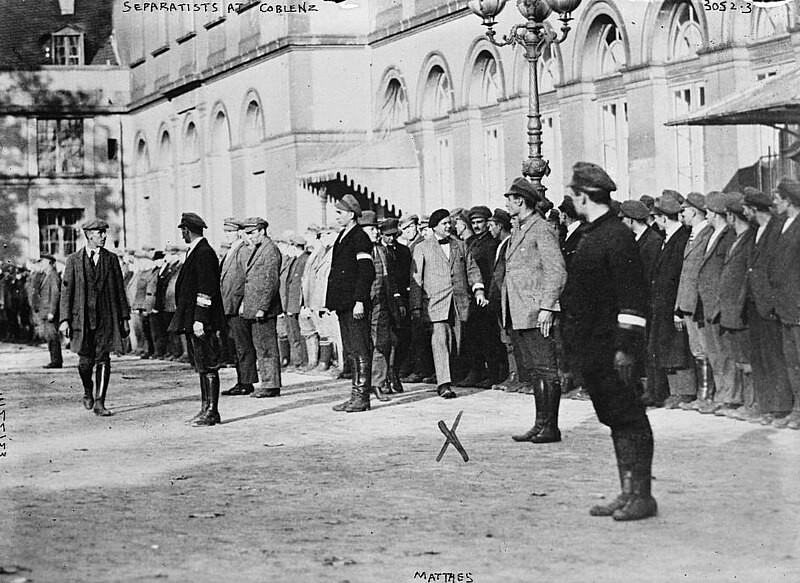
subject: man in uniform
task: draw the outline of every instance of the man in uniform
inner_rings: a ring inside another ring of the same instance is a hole
[[[78,371],[84,388],[83,406],[99,416],[109,416],[113,414],[104,406],[110,378],[110,352],[122,349],[122,339],[129,334],[130,311],[124,289],[122,274],[117,257],[104,248],[108,224],[102,220],[96,219],[84,224],[83,229],[87,241],[86,247],[75,252],[67,258],[63,276],[59,312],[61,333],[71,338],[71,349],[79,355]],[[95,386],[92,380],[93,368],[95,373]]]
[[[60,338],[56,325],[58,321],[61,283],[61,279],[55,267],[55,257],[48,254],[41,254],[41,268],[43,276],[38,284],[36,292],[36,304],[38,311],[34,317],[39,319],[38,325],[43,337],[47,343],[50,355],[50,362],[43,368],[52,369],[62,368],[63,363]]]
[[[621,494],[609,504],[593,507],[590,512],[593,516],[612,516],[617,520],[637,520],[657,514],[657,504],[651,493],[651,470],[653,454],[653,436],[645,408],[635,391],[636,361],[642,359],[645,334],[646,292],[638,250],[632,233],[609,211],[610,193],[616,190],[616,184],[603,169],[592,163],[579,162],[574,165],[570,186],[574,192],[573,200],[577,211],[587,222],[583,239],[571,263],[565,290],[565,309],[574,314],[584,353],[580,364],[584,381],[599,420],[611,428],[622,489]]]
[[[392,315],[392,336],[393,354],[389,371],[388,393],[403,393],[403,388],[400,378],[400,368],[409,353],[412,335],[407,312],[409,304],[410,278],[410,273],[412,258],[410,249],[398,241],[398,219],[388,218],[380,223],[379,227],[382,244],[386,250],[391,273],[395,280],[397,299],[397,313]]]
[[[187,338],[187,344],[191,344],[195,369],[200,376],[201,400],[201,411],[191,420],[192,426],[212,426],[221,422],[218,407],[220,388],[219,369],[220,347],[216,334],[224,325],[224,318],[219,281],[219,263],[215,252],[203,235],[203,230],[208,226],[196,213],[183,213],[178,227],[184,241],[189,247],[185,261],[176,282],[176,311],[168,330],[184,334]]]
[[[372,346],[370,293],[375,274],[372,256],[372,242],[356,221],[363,213],[355,196],[346,194],[335,203],[336,221],[341,230],[333,246],[332,257],[326,296],[326,308],[337,313],[343,344],[343,352],[350,361],[352,372],[352,386],[350,399],[333,407],[336,411],[361,412],[370,410]]]

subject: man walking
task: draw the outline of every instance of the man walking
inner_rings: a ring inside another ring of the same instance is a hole
[[[79,355],[78,371],[84,388],[83,406],[99,416],[109,416],[113,414],[104,406],[110,378],[110,353],[123,347],[122,339],[129,334],[130,311],[124,289],[122,273],[117,257],[104,248],[108,224],[102,220],[96,219],[84,224],[83,229],[86,240],[86,247],[73,253],[67,258],[62,284],[59,312],[61,333],[71,338],[71,349]],[[94,386],[92,379],[93,368],[95,373]]]
[[[191,344],[195,369],[199,375],[201,394],[201,411],[191,420],[192,426],[212,426],[221,423],[218,407],[220,388],[219,369],[220,347],[216,334],[224,325],[224,320],[219,281],[219,265],[216,253],[202,234],[207,225],[196,213],[183,213],[178,227],[185,243],[189,244],[186,259],[176,282],[176,311],[168,331],[181,333],[187,337],[187,344]]]
[[[42,254],[40,262],[43,276],[37,284],[36,295],[36,304],[38,313],[33,316],[39,318],[39,329],[48,346],[50,357],[50,362],[42,368],[49,369],[61,369],[63,364],[60,336],[56,324],[58,320],[61,285],[61,279],[55,267],[55,257],[48,254]]]

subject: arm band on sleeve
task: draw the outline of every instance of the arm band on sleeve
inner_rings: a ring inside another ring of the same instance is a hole
[[[198,293],[196,300],[196,305],[200,307],[206,308],[210,307],[212,303],[209,295]]]
[[[622,327],[640,327],[644,328],[646,325],[646,319],[642,317],[629,314],[618,314],[618,324]]]

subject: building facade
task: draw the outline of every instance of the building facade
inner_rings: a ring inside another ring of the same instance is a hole
[[[92,124],[104,126],[100,138],[92,127],[92,151],[119,139],[121,165],[111,158],[85,164],[104,169],[90,178],[95,192],[93,201],[77,177],[43,178],[32,149],[18,174],[3,177],[4,196],[17,209],[29,254],[42,244],[41,220],[32,216],[50,204],[101,213],[97,192],[108,187],[109,217],[129,246],[151,244],[159,247],[177,238],[176,219],[182,211],[197,211],[210,225],[211,242],[219,242],[223,217],[261,215],[269,220],[274,235],[328,220],[330,201],[349,191],[382,215],[429,212],[439,207],[502,206],[504,188],[518,175],[527,154],[528,66],[519,48],[492,46],[478,18],[460,2],[442,0],[353,0],[276,4],[271,2],[181,4],[174,9],[143,9],[143,4],[113,2],[111,38],[115,60],[101,72],[86,50],[50,40],[51,58],[68,61],[84,50],[83,61],[68,63],[65,76],[71,83],[87,73],[102,91],[106,115],[83,122],[84,138]],[[603,164],[619,184],[618,199],[660,194],[665,187],[685,192],[740,187],[746,184],[769,189],[780,172],[794,173],[792,131],[758,126],[668,127],[665,123],[797,66],[800,52],[797,2],[778,3],[769,9],[736,3],[736,9],[692,0],[583,0],[565,43],[548,50],[539,63],[544,151],[553,172],[545,179],[548,195],[558,204],[564,194],[571,167],[577,159]],[[38,146],[32,135],[70,135],[75,126],[41,126],[32,111],[25,116],[29,149]],[[512,2],[498,18],[501,35],[522,20]],[[76,14],[88,0],[74,0]]]

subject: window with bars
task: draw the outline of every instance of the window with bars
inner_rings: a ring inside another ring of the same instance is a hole
[[[78,118],[69,119],[37,119],[37,158],[39,175],[61,175],[82,174],[84,164],[84,149],[83,120]]]
[[[52,64],[56,65],[71,66],[84,65],[83,46],[83,34],[77,34],[57,33],[52,36]]]
[[[628,195],[628,174],[627,170],[628,156],[628,113],[627,102],[623,100],[617,100],[612,102],[608,102],[601,105],[601,133],[604,168],[615,181],[618,187],[617,192],[624,197]]]
[[[40,247],[40,253],[58,256],[66,256],[76,251],[79,234],[79,224],[83,217],[84,209],[39,209],[38,216]]]

